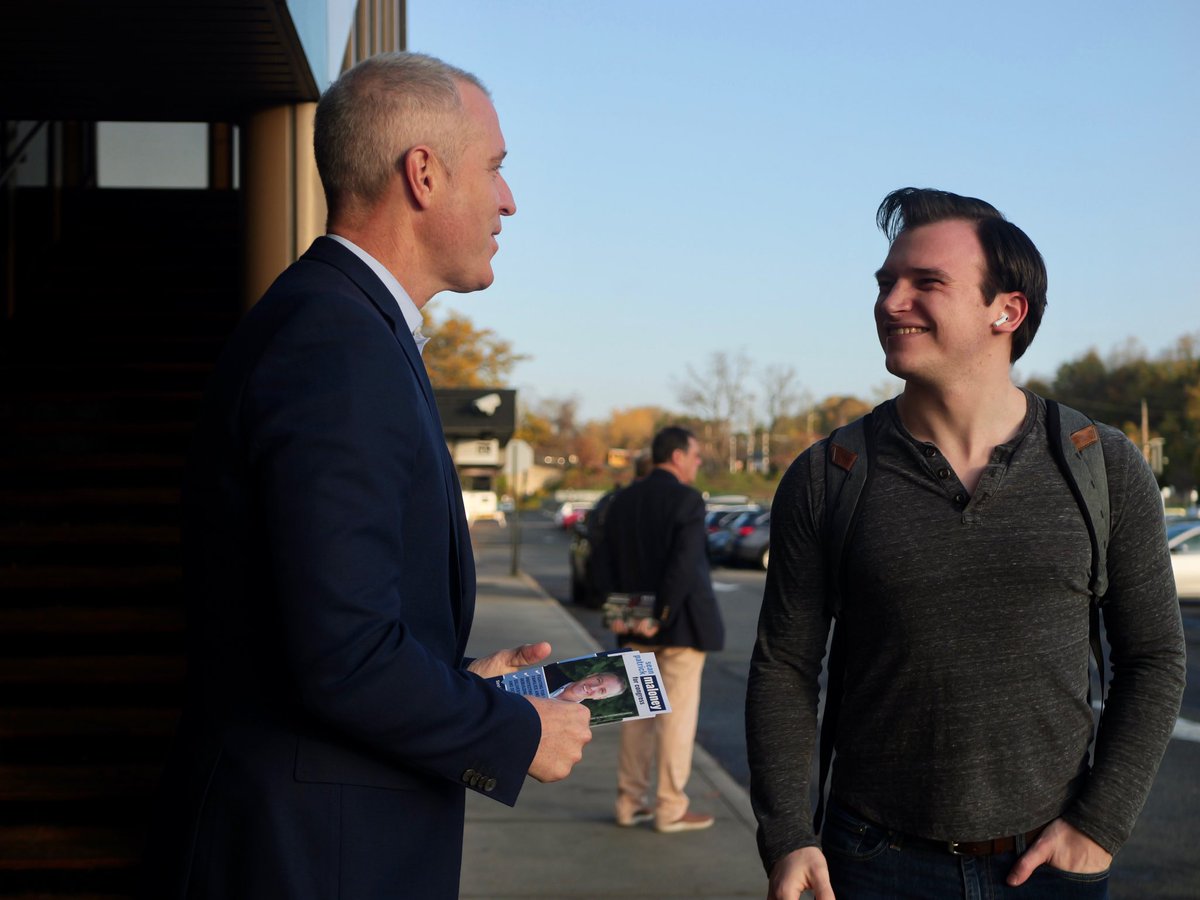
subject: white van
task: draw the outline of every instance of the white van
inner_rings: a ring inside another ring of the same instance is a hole
[[[463,500],[468,522],[472,524],[477,521],[484,520],[494,521],[501,527],[506,527],[506,517],[504,512],[499,509],[499,503],[497,495],[494,491],[475,491],[463,490]]]

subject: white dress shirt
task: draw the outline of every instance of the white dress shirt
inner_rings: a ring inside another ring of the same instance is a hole
[[[393,274],[371,255],[351,241],[337,234],[329,233],[326,236],[345,246],[366,264],[379,278],[392,294],[408,328],[414,339],[419,353],[423,353],[423,348],[429,339],[421,333],[420,326],[424,323],[420,311]]]

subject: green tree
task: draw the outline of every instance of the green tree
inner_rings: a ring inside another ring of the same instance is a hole
[[[1200,335],[1184,335],[1171,347],[1151,360],[1137,343],[1128,343],[1114,351],[1106,361],[1094,348],[1079,358],[1060,365],[1052,382],[1032,378],[1026,385],[1039,394],[1056,399],[1123,430],[1137,444],[1142,447],[1144,438],[1162,438],[1167,462],[1159,478],[1160,484],[1186,491],[1200,483]],[[1148,433],[1142,435],[1142,401],[1147,407]]]

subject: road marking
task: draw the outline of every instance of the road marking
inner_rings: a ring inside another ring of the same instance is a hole
[[[729,583],[719,582],[714,580],[712,583],[713,590],[716,592],[730,592],[739,590],[740,585],[735,583]]]

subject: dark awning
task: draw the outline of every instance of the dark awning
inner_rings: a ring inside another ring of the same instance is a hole
[[[272,105],[317,100],[320,94],[284,0],[22,0],[6,4],[0,23],[0,119],[21,120],[53,119],[171,121],[232,121],[251,111]]]

